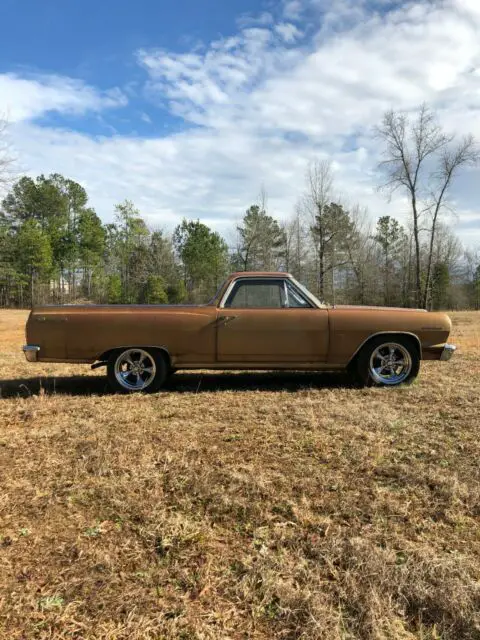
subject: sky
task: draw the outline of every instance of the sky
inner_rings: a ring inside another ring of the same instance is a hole
[[[329,159],[333,167],[336,193],[346,205],[367,207],[371,222],[388,213],[405,222],[409,203],[398,193],[390,198],[377,188],[381,180],[377,169],[383,147],[373,131],[387,109],[414,111],[424,101],[434,108],[444,129],[459,136],[471,133],[480,138],[480,0],[472,0],[214,0],[44,0],[0,0],[0,112],[9,120],[8,137],[20,171],[32,175],[59,172],[86,187],[92,204],[105,222],[113,220],[115,204],[127,198],[133,201],[151,226],[169,231],[185,217],[199,219],[228,236],[263,188],[267,195],[269,213],[284,221],[292,216],[304,189],[306,172],[313,161]],[[448,220],[467,246],[480,247],[480,167],[465,170],[449,197],[456,215],[448,214]]]

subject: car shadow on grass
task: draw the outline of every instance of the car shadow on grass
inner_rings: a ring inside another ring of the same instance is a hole
[[[345,373],[293,372],[266,371],[258,372],[233,372],[203,371],[201,372],[178,372],[167,380],[161,392],[184,393],[208,393],[231,391],[268,391],[273,392],[286,391],[295,392],[305,388],[355,388],[355,382]],[[19,397],[27,397],[40,394],[81,396],[100,395],[113,395],[105,376],[91,375],[84,376],[46,376],[0,380],[0,399]]]

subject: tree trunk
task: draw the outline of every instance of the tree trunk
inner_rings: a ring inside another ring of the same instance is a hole
[[[324,247],[321,245],[319,248],[319,291],[320,299],[323,303],[324,300],[325,286],[325,255]]]
[[[76,296],[75,292],[76,288],[76,280],[75,267],[73,267],[73,269],[71,273],[71,283],[72,281],[71,290],[71,294],[70,301],[74,303]]]
[[[436,226],[436,217],[435,215],[432,225],[429,247],[429,251],[427,269],[425,285],[423,297],[423,304],[424,308],[427,308],[428,304],[429,291],[431,278],[431,270],[433,258],[433,251],[434,241]]]
[[[384,305],[388,307],[389,299],[388,278],[389,275],[388,270],[388,263],[389,265],[388,256],[388,249],[386,249],[385,254],[385,269],[384,290]]]
[[[302,281],[303,275],[302,271],[301,258],[301,233],[300,218],[301,217],[297,216],[296,227],[296,236],[297,234],[296,242],[296,267],[297,273],[295,274],[299,281]]]
[[[30,285],[31,305],[32,309],[34,305],[34,271],[33,269],[31,270]]]
[[[424,294],[424,306],[427,307],[428,298],[431,276],[431,271],[433,256],[433,248],[437,222],[439,213],[443,202],[444,196],[450,183],[451,173],[450,173],[447,178],[435,206],[434,216],[433,216],[430,240],[427,271]]]
[[[414,231],[415,253],[415,285],[416,289],[415,294],[415,304],[419,307],[421,303],[421,273],[420,250],[420,245],[418,223],[418,216],[416,204],[416,199],[414,195],[412,198],[412,206],[414,222]]]

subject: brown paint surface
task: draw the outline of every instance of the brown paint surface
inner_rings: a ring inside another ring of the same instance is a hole
[[[451,321],[445,313],[427,313],[423,310],[352,306],[343,306],[303,309],[240,309],[218,308],[231,282],[237,278],[256,277],[289,278],[289,273],[241,272],[229,277],[209,304],[196,306],[180,305],[120,305],[58,306],[35,308],[27,321],[27,343],[40,345],[39,360],[94,362],[110,350],[128,346],[161,347],[168,351],[173,366],[177,368],[306,368],[344,368],[365,341],[375,334],[407,333],[419,339],[423,359],[440,359],[442,345],[447,341],[451,328]]]

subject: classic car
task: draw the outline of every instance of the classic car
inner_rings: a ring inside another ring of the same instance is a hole
[[[290,274],[274,272],[239,272],[226,279],[211,302],[203,305],[84,305],[46,306],[32,309],[26,325],[27,345],[23,347],[27,361],[89,363],[94,368],[106,365],[108,381],[117,392],[158,391],[170,374],[179,369],[266,370],[349,370],[365,385],[393,386],[411,382],[418,374],[421,360],[449,360],[456,346],[446,343],[452,326],[450,318],[443,313],[414,309],[335,305],[331,306],[322,303]]]

